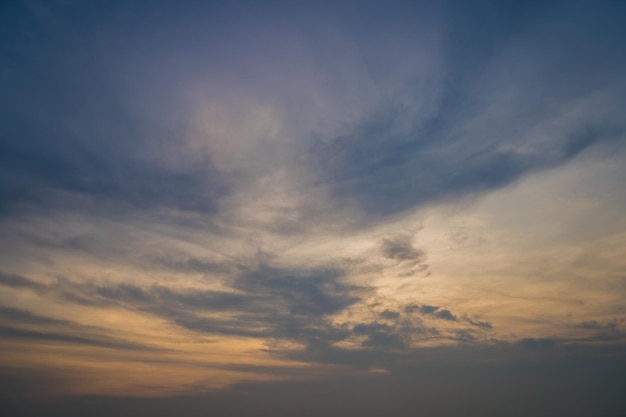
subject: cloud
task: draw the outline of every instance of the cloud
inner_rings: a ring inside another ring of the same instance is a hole
[[[253,338],[265,341],[269,353],[276,356],[310,362],[327,363],[352,363],[361,367],[377,365],[379,361],[376,356],[386,349],[410,352],[416,342],[431,340],[444,340],[470,342],[476,340],[470,328],[453,328],[427,326],[418,318],[411,318],[388,308],[367,314],[361,319],[340,318],[352,308],[361,309],[374,293],[373,289],[347,282],[344,270],[334,267],[298,268],[277,266],[262,260],[257,263],[236,267],[234,274],[223,282],[228,290],[185,289],[159,284],[140,286],[124,283],[78,284],[62,280],[36,289],[41,295],[86,306],[114,307],[156,316],[185,329],[203,334]],[[459,323],[456,316],[449,311],[436,306],[411,304],[403,308],[407,314],[418,312],[422,315],[442,322]],[[349,343],[350,348],[336,343]],[[371,321],[364,318],[373,313]]]
[[[575,325],[577,327],[585,329],[602,330],[609,330],[616,329],[624,320],[613,319],[613,320],[603,323],[599,322],[595,320],[581,322]]]
[[[447,321],[455,322],[458,321],[457,316],[453,314],[450,310],[442,309],[438,306],[434,306],[425,304],[420,306],[416,304],[409,304],[404,307],[404,311],[409,314],[413,313],[418,312],[423,315]],[[481,327],[486,329],[490,329],[491,325],[487,322],[477,322],[470,319],[466,319],[467,322],[475,326]]]
[[[427,305],[423,305],[420,308],[420,312],[421,310],[422,314],[434,314],[439,308],[440,307]]]
[[[400,315],[398,312],[387,309],[380,313],[380,317],[384,319],[397,319]]]
[[[179,119],[166,121],[155,113],[155,107],[142,111],[131,104],[131,89],[123,90],[123,79],[108,76],[114,71],[130,77],[132,62],[121,50],[116,51],[96,46],[88,23],[113,17],[107,13],[97,17],[83,7],[55,4],[42,16],[23,6],[9,7],[3,18],[3,25],[10,34],[1,41],[3,76],[0,80],[3,90],[0,153],[0,209],[3,215],[15,214],[18,207],[35,206],[37,211],[72,207],[107,212],[117,209],[147,210],[162,207],[205,212],[213,212],[217,200],[227,189],[225,181],[213,166],[209,157],[195,163],[188,160],[181,164],[181,154],[174,155],[182,126]],[[162,84],[160,90],[165,100],[175,106],[183,104],[170,85]],[[100,31],[99,36],[115,43],[115,30],[123,30],[118,22],[111,22],[110,29]],[[38,27],[37,35],[31,36],[19,27]],[[72,23],[74,17],[88,24],[82,28]],[[156,66],[151,72],[153,76],[159,71]]]
[[[397,348],[405,348],[405,343],[400,335],[395,332],[393,328],[385,324],[374,323],[366,323],[355,325],[352,331],[356,335],[362,335],[367,336],[367,340],[364,342],[364,346],[369,347],[374,347],[378,348],[382,347]]]
[[[41,295],[87,306],[116,307],[139,311],[161,317],[189,330],[206,333],[261,338],[274,338],[313,343],[318,339],[330,343],[347,338],[348,331],[332,323],[330,317],[361,301],[361,297],[372,290],[345,282],[342,270],[329,268],[307,269],[283,268],[263,263],[240,271],[228,283],[230,291],[187,289],[177,289],[157,284],[147,287],[143,287],[124,283],[112,284],[79,283],[59,280],[49,285],[36,285],[32,280],[25,278],[5,280],[13,284],[37,290]],[[229,312],[225,317],[216,313]]]
[[[520,341],[519,344],[522,347],[526,349],[549,349],[553,347],[558,341],[550,338],[525,338]]]
[[[37,290],[41,290],[47,287],[46,286],[37,282],[21,276],[13,274],[8,274],[0,272],[0,285],[3,285],[15,288],[27,288]]]
[[[450,321],[455,321],[457,320],[456,316],[452,314],[449,310],[443,309],[433,314],[437,317],[437,318]]]
[[[141,351],[159,351],[163,350],[145,344],[124,340],[109,334],[107,330],[93,326],[85,326],[71,321],[56,319],[35,314],[29,311],[7,307],[0,306],[0,324],[0,335],[7,340],[14,339],[48,342],[56,342],[114,349]]]
[[[115,2],[106,7],[67,1],[33,1],[0,5],[0,261],[6,270],[0,274],[0,335],[12,346],[24,346],[48,367],[47,345],[68,345],[70,349],[109,348],[108,359],[131,352],[152,352],[135,360],[181,369],[180,380],[142,383],[147,391],[163,393],[163,385],[190,392],[234,380],[350,376],[345,380],[310,382],[323,395],[325,382],[354,397],[351,407],[366,414],[449,415],[435,405],[464,408],[441,400],[455,394],[471,405],[481,392],[497,393],[506,377],[481,387],[474,385],[498,357],[505,360],[603,354],[623,351],[621,263],[623,202],[620,196],[625,134],[626,60],[623,55],[625,7],[615,4],[515,2],[396,2],[300,3],[209,2],[180,7],[172,2]],[[385,369],[392,384],[352,380],[350,374],[368,378],[370,369]],[[24,352],[7,354],[2,366],[36,367]],[[418,408],[415,387],[436,393],[432,410]],[[250,392],[290,390],[288,384],[232,386]],[[536,232],[549,222],[533,212],[553,212],[562,229]],[[482,414],[505,414],[511,396],[496,408],[488,395]],[[570,219],[584,217],[585,242],[598,253],[591,256]],[[249,404],[238,399],[228,406],[211,396],[212,411]],[[594,173],[601,164],[603,173],[584,185],[575,171]],[[516,395],[530,392],[523,382],[542,379],[514,378]],[[158,355],[152,344],[169,347],[188,337],[190,342]],[[394,413],[394,391],[409,405]],[[319,415],[292,402],[289,410]],[[523,366],[511,365],[509,376],[523,374]],[[346,415],[340,395],[333,412]],[[564,176],[574,185],[571,192],[560,185]],[[431,358],[446,364],[436,370],[429,368]],[[465,383],[439,379],[447,372]],[[86,372],[81,378],[112,381]],[[294,393],[310,399],[302,385]],[[383,406],[373,400],[382,388]],[[200,368],[202,377],[185,373]]]
[[[420,119],[401,132],[397,128],[398,120],[410,116],[412,108],[391,100],[382,104],[349,133],[326,141],[313,142],[311,151],[320,167],[320,174],[329,184],[337,200],[345,196],[355,200],[374,218],[415,207],[490,191],[510,184],[528,173],[561,165],[596,143],[623,140],[626,127],[614,109],[623,103],[624,84],[618,75],[626,68],[626,59],[612,58],[610,67],[589,65],[588,55],[597,55],[589,45],[601,45],[605,52],[619,49],[618,24],[609,7],[590,8],[562,6],[564,16],[560,21],[537,5],[515,7],[501,6],[493,8],[469,9],[459,3],[451,3],[448,8],[451,24],[443,42],[442,63],[445,73],[443,80],[427,80],[439,84],[439,92],[426,107],[434,109],[426,120]],[[399,97],[414,95],[413,100],[419,101],[420,84],[416,82],[414,89],[408,88],[398,93]],[[547,33],[562,41],[542,42]],[[589,46],[581,49],[575,38]],[[564,67],[570,61],[574,66]]]
[[[76,324],[64,320],[60,320],[42,316],[34,314],[28,311],[9,307],[0,306],[0,311],[2,319],[12,323],[22,323],[48,326],[61,324],[64,325],[74,325]]]
[[[299,187],[322,183],[330,192],[327,213],[355,202],[372,218],[449,199],[456,199],[502,187],[529,173],[563,164],[597,142],[622,139],[625,128],[616,109],[622,107],[624,86],[619,77],[626,64],[620,53],[620,14],[607,5],[504,5],[474,9],[453,1],[442,8],[429,3],[383,10],[374,6],[356,16],[343,7],[293,8],[283,11],[292,18],[277,26],[267,11],[256,10],[269,19],[251,22],[244,11],[230,5],[198,5],[173,19],[171,4],[153,4],[151,24],[140,20],[133,5],[118,5],[100,16],[86,6],[54,4],[43,15],[26,6],[7,7],[5,21],[3,86],[8,100],[3,101],[1,203],[5,213],[27,203],[50,209],[92,203],[90,211],[107,205],[142,210],[165,208],[209,214],[219,210],[223,198],[249,190],[259,179],[284,168]],[[189,127],[189,113],[194,113],[197,96],[190,99],[189,90],[218,99],[210,124],[225,128],[200,133]],[[305,208],[299,207],[292,218],[274,226],[279,233],[301,232]],[[313,36],[314,22],[335,26],[336,37]],[[233,106],[239,99],[270,104],[271,110]],[[217,16],[248,22],[246,33],[239,32]],[[371,24],[373,16],[392,18],[395,24]],[[189,153],[189,142],[210,144]],[[25,33],[21,27],[38,27],[37,34]],[[161,27],[158,41],[154,36],[153,25]],[[295,46],[283,39],[293,37]]]
[[[487,330],[491,330],[493,328],[492,324],[488,321],[485,321],[475,320],[465,317],[464,319],[469,323],[473,325]]]
[[[402,261],[409,260],[419,262],[423,261],[425,257],[424,252],[413,247],[412,240],[409,236],[400,235],[390,239],[383,239],[382,244],[382,249],[383,255],[387,258]]]
[[[45,332],[0,326],[0,334],[3,338],[10,339],[23,339],[47,342],[57,342],[90,346],[114,349],[133,350],[153,350],[145,345],[130,342],[117,340],[113,338],[95,338],[49,332]]]
[[[251,271],[245,272],[234,281],[234,288],[259,294],[273,298],[281,303],[286,312],[293,314],[307,314],[315,316],[335,313],[361,300],[356,295],[360,288],[354,285],[342,283],[340,279],[342,272],[334,269],[322,269],[309,271],[305,270],[293,270],[276,268],[265,265],[261,265]]]

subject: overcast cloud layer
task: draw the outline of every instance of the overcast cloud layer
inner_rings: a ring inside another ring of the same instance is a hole
[[[0,371],[1,405],[12,415],[102,415],[140,413],[158,415],[476,415],[617,416],[626,412],[626,274],[626,7],[619,1],[450,2],[44,1],[5,1],[0,7]]]

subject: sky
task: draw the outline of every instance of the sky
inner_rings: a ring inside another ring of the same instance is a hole
[[[347,416],[622,416],[626,411],[626,74],[626,3],[619,1],[202,1],[8,0],[0,3],[0,408],[9,416],[93,416],[142,414],[158,416]]]

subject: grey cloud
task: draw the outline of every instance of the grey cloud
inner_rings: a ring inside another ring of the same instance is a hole
[[[592,342],[605,342],[618,343],[622,343],[626,341],[626,331],[618,331],[614,329],[609,329],[611,330],[600,331],[590,337],[584,338],[584,340]]]
[[[369,334],[364,346],[367,347],[404,349],[406,345],[401,335],[394,333],[378,332],[374,332]]]
[[[419,308],[419,306],[415,304],[410,304],[406,306],[405,305],[404,310],[405,312],[410,314],[418,310]]]
[[[0,272],[0,285],[3,285],[16,288],[28,288],[36,290],[40,290],[46,288],[45,285],[21,276],[13,274],[8,274]]]
[[[42,290],[42,294],[86,305],[117,306],[158,316],[189,330],[203,333],[260,338],[268,341],[268,351],[274,355],[291,357],[299,360],[336,362],[342,360],[355,361],[376,360],[372,353],[386,349],[407,350],[410,342],[414,340],[444,339],[466,343],[476,340],[470,328],[452,331],[424,325],[419,317],[402,316],[398,311],[386,309],[378,313],[382,322],[350,323],[336,323],[331,319],[334,315],[360,302],[373,290],[345,282],[342,270],[330,268],[299,269],[277,267],[264,262],[239,268],[234,275],[222,283],[231,287],[232,291],[190,290],[158,285],[143,287],[127,284],[71,284],[61,280]],[[457,316],[450,311],[436,306],[411,304],[404,307],[404,312],[410,315],[416,313],[446,322],[458,322]],[[353,336],[363,337],[360,348],[371,353],[360,353],[333,347],[334,343],[348,339]],[[292,352],[278,345],[272,347],[271,340],[297,341],[305,347]],[[463,319],[466,324],[486,330],[487,324]]]
[[[367,336],[367,340],[365,341],[364,346],[369,347],[374,347],[379,348],[383,347],[394,348],[405,348],[405,342],[400,334],[396,333],[393,327],[383,324],[373,322],[371,323],[364,323],[354,326],[353,330],[354,334]]]
[[[87,286],[83,288],[83,294],[97,302],[110,302],[123,304],[129,307],[146,308],[153,306],[163,306],[174,309],[209,311],[221,311],[240,308],[245,311],[245,304],[250,303],[253,310],[256,305],[254,297],[221,291],[201,290],[176,290],[160,285],[156,285],[146,288],[125,284],[106,286]]]
[[[420,262],[425,259],[425,255],[423,251],[418,249],[413,246],[412,238],[409,236],[399,235],[395,237],[387,239],[383,239],[382,244],[382,249],[383,255],[387,258],[402,261],[408,260]]]
[[[231,310],[235,317],[226,319],[201,315],[201,311],[190,311],[176,308],[155,306],[147,307],[145,311],[159,316],[171,321],[184,328],[201,333],[229,335],[248,337],[261,338],[267,341],[276,340],[286,340],[302,342],[310,348],[316,345],[331,343],[345,339],[349,334],[347,330],[332,324],[329,319],[322,317],[311,317],[304,315],[291,316],[287,313],[273,310],[271,306],[259,308],[253,312]],[[267,348],[275,354],[275,349]]]
[[[470,329],[465,329],[461,330],[456,330],[454,339],[460,342],[465,343],[469,343],[473,342],[477,339],[476,338],[473,333]]]
[[[486,330],[490,330],[493,328],[492,324],[488,321],[474,320],[466,317],[463,319],[472,325]]]
[[[176,291],[164,286],[156,284],[146,288],[124,283],[112,285],[74,282],[63,279],[56,279],[52,284],[43,284],[22,276],[0,273],[0,284],[18,288],[27,288],[32,289],[45,296],[52,296],[62,300],[84,305],[100,306],[121,305],[133,308],[155,305],[164,305],[189,309],[216,311],[231,309],[252,303],[251,309],[254,309],[254,301],[260,301],[260,298],[251,297],[247,294],[238,294],[234,292],[197,290],[180,290]]]
[[[329,268],[309,269],[288,269],[262,264],[241,269],[225,282],[233,291],[191,290],[176,289],[157,284],[145,287],[128,284],[81,284],[58,280],[54,284],[37,288],[42,295],[80,304],[105,307],[118,306],[159,316],[189,330],[212,334],[224,334],[251,337],[296,340],[307,344],[330,343],[345,339],[351,333],[346,329],[331,323],[330,316],[360,301],[362,296],[372,289],[343,282],[344,276],[341,270]],[[229,312],[227,319],[214,313]],[[31,282],[24,277],[23,282]]]
[[[448,321],[457,321],[457,317],[451,311],[446,309],[440,309],[440,306],[425,305],[410,304],[404,307],[406,313],[411,313],[418,312],[423,315],[427,315],[436,318]],[[479,325],[478,322],[470,322],[475,325]],[[486,323],[481,325],[486,326]]]
[[[519,344],[522,347],[526,349],[550,349],[554,347],[559,341],[555,339],[551,338],[525,338],[520,341]]]
[[[525,155],[515,151],[499,150],[491,145],[482,145],[477,138],[472,151],[466,150],[467,144],[450,139],[449,150],[439,150],[433,145],[419,143],[424,136],[440,136],[437,132],[416,132],[415,144],[411,147],[399,144],[394,147],[393,140],[387,141],[381,140],[380,149],[357,151],[362,145],[363,136],[374,135],[379,139],[387,135],[365,130],[357,133],[352,137],[336,139],[329,144],[317,145],[313,152],[319,158],[324,160],[322,171],[338,200],[348,195],[360,202],[363,209],[374,216],[390,214],[416,206],[453,199],[487,191],[505,186],[532,171],[554,167],[569,160],[596,142],[623,138],[626,128],[619,127],[616,134],[606,134],[604,128],[593,128],[584,141],[572,141],[570,132],[562,133],[563,148],[554,156],[549,152],[538,149],[535,154]],[[575,127],[572,134],[579,135]],[[509,136],[505,131],[498,135]],[[331,153],[337,162],[327,162],[333,160]]]
[[[60,320],[42,316],[34,314],[28,311],[19,309],[2,306],[0,306],[0,319],[5,320],[11,323],[20,323],[40,325],[59,325],[57,324],[65,325],[70,324],[74,325],[76,324],[64,320]]]
[[[440,95],[426,106],[433,110],[425,121],[418,119],[407,131],[399,132],[395,125],[404,118],[411,119],[411,108],[398,103],[386,102],[351,132],[327,141],[314,141],[310,148],[314,161],[320,168],[320,175],[340,202],[344,196],[359,202],[362,208],[374,218],[425,204],[458,198],[503,187],[533,171],[555,167],[566,162],[598,142],[624,141],[626,129],[620,114],[614,110],[624,107],[625,87],[621,76],[626,68],[626,60],[621,52],[624,36],[620,21],[626,11],[606,6],[554,4],[545,8],[539,5],[504,5],[476,8],[451,2],[447,11],[452,22],[443,42],[443,61],[444,73]],[[566,121],[559,119],[561,112],[578,107],[581,102],[587,103],[589,114]],[[397,95],[407,95],[415,101],[424,94],[417,82]],[[550,139],[542,142],[530,140],[528,136],[547,135]],[[604,93],[602,103],[596,103],[598,90]],[[608,65],[593,65],[590,56]],[[551,42],[543,42],[549,33]]]
[[[217,199],[226,192],[226,185],[209,162],[200,167],[188,167],[181,171],[160,166],[158,162],[142,161],[139,149],[125,149],[131,141],[128,136],[137,136],[130,133],[112,133],[113,137],[119,141],[119,148],[113,147],[107,150],[90,149],[93,143],[105,139],[91,137],[88,132],[84,137],[68,139],[67,127],[54,125],[41,128],[18,126],[12,128],[22,134],[3,132],[7,140],[20,141],[18,146],[2,141],[3,178],[12,180],[0,181],[0,209],[5,212],[14,212],[19,207],[27,206],[49,209],[62,207],[87,209],[93,212],[115,213],[121,209],[151,209],[161,207],[168,207],[211,212]],[[82,142],[83,151],[46,149],[49,145],[73,147],[70,141]],[[119,116],[111,115],[111,124]]]
[[[605,322],[600,322],[593,320],[575,324],[574,327],[587,330],[591,333],[581,339],[584,340],[599,342],[604,342],[619,343],[626,340],[626,331],[621,326],[624,320],[615,318]]]
[[[329,269],[321,269],[308,271],[288,270],[262,265],[261,266],[236,278],[233,285],[236,289],[273,298],[277,302],[281,304],[289,313],[319,315],[335,313],[359,301],[357,291],[365,289],[341,282],[342,272],[337,270]]]
[[[446,199],[453,199],[502,187],[532,171],[562,164],[599,141],[622,140],[625,130],[618,109],[623,108],[624,87],[619,78],[626,67],[621,51],[623,10],[602,5],[502,5],[474,8],[452,1],[444,7],[450,26],[426,25],[428,31],[412,30],[424,16],[439,15],[432,6],[400,8],[388,16],[403,24],[381,26],[350,17],[348,26],[363,38],[353,40],[363,54],[356,59],[382,98],[352,130],[332,139],[312,132],[297,158],[319,175],[313,175],[329,188],[337,206],[356,201],[371,216],[378,216]],[[244,58],[230,58],[216,31],[230,26],[216,16],[225,11],[244,18],[229,5],[207,4],[172,18],[171,4],[159,3],[152,6],[153,23],[142,25],[135,6],[119,4],[95,14],[89,7],[76,4],[50,6],[51,25],[26,6],[6,7],[2,19],[2,89],[0,135],[0,211],[16,214],[26,207],[44,210],[73,208],[110,215],[126,209],[145,210],[163,208],[214,213],[220,200],[248,179],[217,170],[210,154],[181,155],[191,105],[180,91],[187,91],[191,82],[236,73],[253,93],[276,89],[275,76],[247,85],[256,74],[240,68],[257,67],[241,60],[266,63],[279,78],[293,68],[267,63],[260,55],[253,35],[235,48]],[[558,125],[558,112],[598,91],[606,96],[589,117],[566,123],[541,144],[529,141],[524,133],[536,137],[534,129]],[[385,46],[396,40],[412,47],[423,42],[433,48],[433,74],[405,75],[387,69],[409,65],[406,51],[389,54]],[[266,230],[286,234],[305,230],[306,209],[300,208]],[[394,242],[385,244],[385,254],[400,261],[420,254]],[[334,65],[320,67],[321,78],[342,79]],[[321,51],[330,45],[312,39],[305,29],[301,38],[311,40],[311,51]],[[330,63],[338,60],[350,67],[350,58],[328,55]],[[153,40],[157,21],[162,25],[160,42]],[[443,43],[437,42],[440,30],[444,31]],[[263,42],[266,53],[275,51]],[[352,13],[335,11],[345,18]],[[303,18],[294,8],[288,12]],[[386,92],[388,85],[400,86]]]
[[[449,321],[456,321],[457,319],[458,318],[449,311],[444,309],[439,311],[434,314],[437,318]]]
[[[246,308],[252,311],[259,311],[260,301],[251,297],[216,291],[177,291],[158,285],[145,288],[128,284],[108,285],[80,284],[59,280],[48,286],[40,285],[34,288],[43,296],[56,298],[59,300],[89,306],[108,307],[115,306],[142,311],[169,319],[186,328],[197,331],[243,335],[258,337],[268,336],[268,332],[253,331],[237,320],[226,322],[202,317],[195,313],[231,310],[246,314]],[[5,309],[6,317],[21,322],[38,321],[42,324],[58,324],[66,325],[70,323],[33,315],[22,311]],[[258,322],[250,319],[244,322],[253,327]],[[28,284],[32,280],[21,278]],[[87,329],[88,332],[95,329]]]
[[[247,318],[250,319],[243,324],[244,316],[237,319],[223,320],[202,316],[194,313],[167,307],[146,307],[145,311],[164,318],[174,323],[183,328],[201,333],[261,338],[270,337],[271,334],[263,320],[259,319]],[[255,325],[260,327],[255,330]]]
[[[382,239],[381,244],[381,251],[383,256],[388,259],[394,260],[401,269],[396,271],[397,275],[402,277],[424,275],[428,276],[430,274],[428,271],[429,265],[425,262],[426,256],[424,251],[415,247],[413,241],[413,236],[405,233]]]
[[[604,323],[602,323],[594,320],[590,321],[581,322],[576,324],[576,327],[587,329],[600,330],[615,329],[624,321],[622,320],[614,319]]]
[[[10,339],[25,339],[76,344],[114,349],[131,350],[156,350],[145,345],[120,340],[113,338],[89,337],[32,330],[10,327],[0,326],[0,334],[3,338]]]
[[[381,314],[380,312],[380,317],[384,319],[397,319],[400,315],[398,312],[386,309]]]
[[[231,273],[238,267],[227,262],[221,262],[209,259],[190,257],[182,259],[178,259],[170,257],[160,257],[153,261],[160,267],[164,267],[175,272],[192,273],[209,274],[214,273],[218,274]]]
[[[114,349],[150,351],[161,350],[144,344],[127,341],[111,335],[105,330],[94,326],[85,326],[71,321],[56,319],[35,314],[29,311],[2,306],[0,306],[0,327],[0,335],[7,339],[25,339],[84,345]]]
[[[440,307],[427,305],[422,305],[420,308],[420,312],[423,314],[434,314],[439,308]]]
[[[171,159],[180,141],[183,119],[172,109],[184,107],[173,83],[159,83],[158,77],[169,71],[162,66],[147,66],[141,78],[133,74],[133,55],[127,55],[129,46],[119,41],[118,31],[125,31],[123,22],[116,19],[113,10],[95,15],[86,7],[57,5],[50,8],[49,20],[39,19],[28,6],[4,7],[0,24],[3,28],[0,44],[0,63],[4,71],[0,83],[3,93],[0,102],[2,113],[0,128],[0,209],[3,214],[15,214],[29,207],[41,210],[77,208],[109,214],[124,209],[147,209],[166,207],[209,212],[214,210],[216,201],[228,191],[226,182],[213,166],[209,157],[199,162],[186,161],[176,167],[163,158],[166,151]],[[145,94],[161,92],[162,98],[142,107],[133,102],[132,92],[143,88]],[[158,102],[171,107],[167,119],[158,114]],[[127,78],[136,78],[132,88],[126,88]],[[94,24],[99,19],[108,20],[108,25]]]

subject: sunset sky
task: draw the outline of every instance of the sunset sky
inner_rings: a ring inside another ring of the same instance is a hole
[[[10,0],[0,3],[0,408],[10,416],[103,416],[107,415],[247,416],[623,416],[626,411],[626,169],[626,1],[134,1]]]

